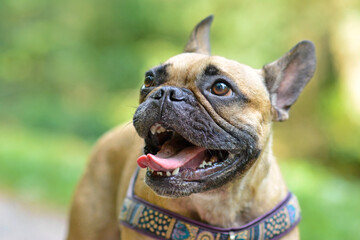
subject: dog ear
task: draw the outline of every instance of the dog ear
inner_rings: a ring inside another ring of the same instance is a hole
[[[184,49],[184,52],[188,52],[199,53],[203,54],[210,55],[211,50],[210,43],[210,30],[211,24],[213,20],[213,15],[210,15],[195,26],[194,30],[193,30],[187,43]]]
[[[288,119],[289,110],[292,105],[297,99],[303,89],[312,77],[315,71],[316,65],[315,45],[310,41],[301,41],[287,53],[277,60],[264,66],[263,69],[266,86],[270,94],[271,101],[273,108],[273,121],[283,121]]]

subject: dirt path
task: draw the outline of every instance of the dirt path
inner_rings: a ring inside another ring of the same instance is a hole
[[[66,224],[66,214],[40,207],[36,207],[26,204],[11,197],[9,197],[0,193],[0,239],[3,240],[62,240],[65,238]]]

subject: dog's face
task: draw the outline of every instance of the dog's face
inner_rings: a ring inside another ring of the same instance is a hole
[[[133,123],[138,133],[145,141],[144,155],[137,160],[140,167],[147,167],[146,182],[154,191],[161,195],[173,197],[184,196],[217,188],[242,175],[259,156],[270,133],[270,124],[272,120],[286,120],[289,109],[314,72],[315,60],[313,44],[306,42],[300,43],[281,59],[258,70],[231,60],[209,54],[208,32],[212,18],[209,17],[197,25],[185,49],[188,52],[172,57],[161,65],[150,69],[145,75],[145,81],[140,93],[140,104],[134,116]]]

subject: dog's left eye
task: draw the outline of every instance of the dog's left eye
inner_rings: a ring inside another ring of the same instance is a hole
[[[145,76],[144,85],[146,87],[150,87],[154,85],[154,76],[150,74],[149,74]]]
[[[211,93],[220,96],[230,96],[232,94],[232,90],[231,89],[226,83],[222,82],[216,82],[211,88]]]

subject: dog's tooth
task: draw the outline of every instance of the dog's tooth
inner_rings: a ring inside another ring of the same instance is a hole
[[[205,168],[206,164],[206,162],[204,160],[199,166],[199,168]]]
[[[156,130],[157,128],[155,124],[150,128],[151,133],[154,135],[156,132]]]
[[[166,174],[168,177],[171,176],[171,172],[169,171],[167,171]]]
[[[155,172],[158,174],[156,175],[163,176],[163,173],[159,171],[160,172]]]
[[[211,166],[212,164],[212,162],[208,162],[204,165],[207,166]]]
[[[166,129],[159,124],[158,125],[157,123],[155,132],[159,134],[166,131]]]
[[[179,168],[175,168],[177,169],[173,170],[172,175],[177,175],[179,172]]]
[[[210,158],[210,162],[213,163],[217,161],[217,156],[213,156]]]

